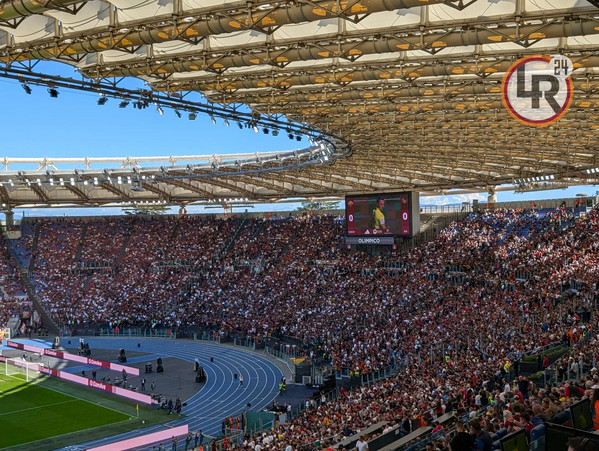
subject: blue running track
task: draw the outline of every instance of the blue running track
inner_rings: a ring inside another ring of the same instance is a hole
[[[153,339],[96,338],[84,338],[92,349],[118,349],[123,348],[127,351],[139,351],[136,343],[143,342],[143,351],[151,354],[153,359],[160,357],[164,358],[173,357],[192,362],[198,358],[207,375],[207,381],[200,391],[190,398],[182,401],[187,403],[182,412],[186,416],[166,424],[173,426],[188,424],[191,431],[202,430],[204,434],[213,436],[221,434],[221,422],[223,418],[237,414],[246,409],[247,404],[251,402],[252,410],[260,410],[272,403],[278,394],[278,384],[283,375],[280,369],[273,363],[261,356],[232,347],[202,342],[162,340]],[[140,430],[72,446],[62,449],[75,451],[106,444],[165,429],[165,425],[158,425]],[[239,381],[233,377],[235,373],[243,375],[244,385],[240,387]],[[147,361],[149,356],[138,358],[142,361]],[[210,362],[210,357],[214,357],[214,362]],[[42,346],[38,341],[35,345]],[[128,361],[138,360],[134,358]]]

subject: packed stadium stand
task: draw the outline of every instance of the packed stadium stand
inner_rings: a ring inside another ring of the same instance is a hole
[[[10,326],[17,330],[27,331],[28,321],[24,324],[21,320],[25,312],[30,313],[32,305],[22,286],[19,281],[20,275],[16,269],[17,267],[16,261],[11,257],[8,251],[6,242],[4,239],[0,245],[0,332],[5,327]]]
[[[43,306],[61,327],[171,327],[182,332],[205,329],[257,339],[271,336],[300,338],[309,354],[329,363],[337,376],[359,378],[373,372],[391,368],[396,376],[353,390],[341,390],[336,401],[308,405],[302,415],[259,438],[272,449],[331,444],[382,421],[406,434],[425,426],[435,426],[435,419],[451,411],[469,420],[484,410],[483,427],[492,432],[517,429],[523,420],[509,421],[515,413],[513,395],[518,394],[526,407],[535,410],[535,399],[550,416],[557,415],[579,396],[575,383],[545,387],[549,361],[532,369],[545,371],[535,385],[518,373],[521,359],[558,346],[564,351],[550,357],[557,382],[580,380],[580,395],[599,381],[585,375],[595,364],[599,349],[594,330],[599,272],[599,214],[596,209],[582,215],[577,209],[485,210],[472,213],[439,232],[435,238],[408,252],[378,256],[347,249],[343,242],[343,220],[338,217],[306,215],[294,218],[134,217],[37,219],[24,224],[22,238],[6,243],[18,257],[22,268],[28,268]],[[436,433],[436,446],[446,450],[448,435]],[[241,449],[254,449],[258,437],[249,437]],[[10,268],[10,257],[4,252],[3,268]],[[561,358],[563,352],[576,345],[576,352]]]
[[[319,390],[276,426],[212,446],[221,449],[306,451],[330,449],[410,450],[563,451],[568,433],[581,436],[578,399],[590,399],[599,431],[599,337],[597,330],[599,267],[599,212],[583,192],[563,204],[497,205],[499,192],[524,193],[598,185],[599,0],[313,0],[265,1],[145,0],[0,0],[0,79],[9,87],[0,188],[0,209],[5,215],[6,234],[0,240],[0,335],[54,335],[57,349],[61,338],[92,336],[101,340],[139,338],[218,341],[275,354],[294,377],[291,382]],[[179,208],[181,215],[27,218],[15,224],[16,211],[42,208],[122,208],[132,212]],[[258,217],[233,211],[288,202],[320,203],[345,197],[346,216],[312,214]],[[418,199],[429,196],[461,196],[463,211],[449,218],[427,216]],[[61,109],[70,92],[84,93],[97,112],[78,107]],[[223,209],[225,215],[185,215],[186,209]],[[599,450],[599,443],[588,437],[572,451]],[[11,86],[32,103],[12,98]],[[37,102],[46,90],[52,107]],[[254,140],[235,134],[244,132],[263,138]],[[462,433],[457,418],[476,439]],[[488,204],[477,204],[483,192]]]

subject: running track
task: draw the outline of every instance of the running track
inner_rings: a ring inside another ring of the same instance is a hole
[[[205,435],[217,435],[221,433],[221,422],[223,418],[237,414],[246,409],[247,404],[251,402],[252,410],[260,410],[272,403],[278,394],[278,384],[283,375],[280,369],[273,363],[258,355],[228,346],[199,342],[150,339],[142,339],[143,343],[143,351],[152,354],[152,358],[163,357],[174,357],[191,362],[198,358],[207,375],[207,381],[199,392],[187,400],[182,400],[188,404],[183,409],[184,418],[167,423],[172,426],[189,425],[189,430],[195,431],[201,429]],[[139,351],[137,344],[141,339],[111,338],[91,338],[84,338],[92,349],[118,349],[123,348],[127,351]],[[63,448],[62,450],[77,451],[126,439],[164,429],[165,425],[158,425],[140,430]],[[240,388],[238,379],[234,379],[234,373],[243,375],[245,385]],[[214,357],[214,362],[210,362],[210,357]]]

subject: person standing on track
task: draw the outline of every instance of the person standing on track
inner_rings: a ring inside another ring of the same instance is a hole
[[[240,383],[240,387],[244,386],[243,385],[243,375],[240,374],[239,379]]]

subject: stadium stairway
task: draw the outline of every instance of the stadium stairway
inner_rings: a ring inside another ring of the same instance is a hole
[[[89,274],[82,285],[81,290],[84,293],[86,293],[89,286],[90,285],[93,278],[93,274]]]
[[[252,231],[248,240],[249,241],[251,241],[260,235],[266,224],[266,221],[262,220],[264,221],[260,222],[259,226]]]
[[[41,223],[36,223],[34,230],[34,234],[31,251],[31,255],[28,266],[28,273],[33,274],[34,269],[37,250],[39,239],[41,227]]]
[[[28,265],[29,261],[31,257],[31,251],[30,247],[26,245],[26,243],[30,236],[32,240],[35,226],[32,222],[22,222],[21,227],[21,237],[17,239],[7,239],[7,246],[14,246],[17,252],[16,253],[18,256],[19,262],[24,265]]]
[[[127,233],[125,233],[125,234],[122,246],[114,260],[113,264],[113,268],[119,267],[118,266],[124,257],[126,253],[128,245],[130,241],[133,231],[131,227],[131,225],[130,224],[128,230],[127,228]]]
[[[288,253],[292,243],[294,243],[301,232],[302,231],[298,228],[295,232],[283,246],[276,255],[272,263],[273,266],[277,264],[281,257]]]
[[[88,224],[87,223],[83,223],[80,237],[78,245],[75,253],[74,262],[78,265],[81,260],[81,256],[85,241],[88,228]]]
[[[25,292],[32,302],[34,307],[38,312],[42,320],[42,323],[47,330],[49,334],[56,335],[60,335],[60,330],[58,326],[44,308],[42,307],[34,285],[29,277],[29,271],[24,266],[19,259],[16,251],[13,246],[9,245],[7,248],[10,255],[18,266],[14,269],[21,274],[19,280]]]
[[[169,255],[169,252],[172,247],[173,242],[175,241],[180,227],[180,223],[181,222],[178,221],[174,222],[174,223],[170,233],[163,246],[162,251],[163,257],[159,258],[159,260],[164,260],[164,256]],[[115,264],[116,266],[116,262],[115,260]]]
[[[237,228],[234,233],[230,235],[229,239],[224,243],[221,250],[217,253],[219,258],[221,258],[228,254],[233,248],[237,240],[246,226],[247,222],[247,218],[243,218],[240,222]]]

